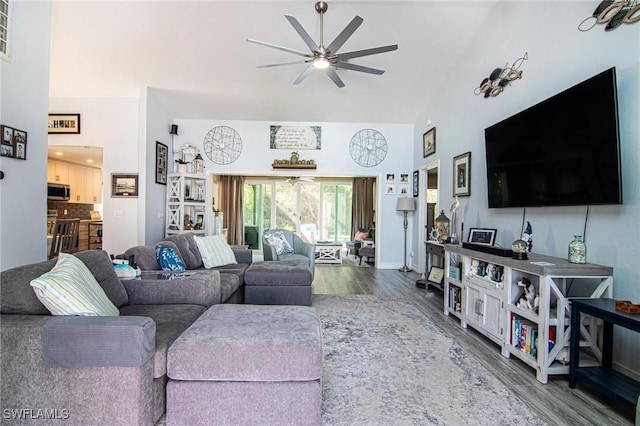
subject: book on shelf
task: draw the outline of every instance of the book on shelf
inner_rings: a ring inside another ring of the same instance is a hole
[[[537,341],[536,341],[538,334],[537,324],[512,313],[511,316],[511,339],[512,345],[524,353],[533,357],[535,357],[537,353]]]

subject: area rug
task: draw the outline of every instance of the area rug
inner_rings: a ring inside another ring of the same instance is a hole
[[[479,361],[451,339],[407,301],[363,295],[313,295],[313,304],[321,318],[323,329],[324,360],[322,422],[327,425],[501,425],[546,425],[524,403],[494,377]]]

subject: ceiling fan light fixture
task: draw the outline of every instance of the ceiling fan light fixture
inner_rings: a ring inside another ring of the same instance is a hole
[[[329,67],[330,65],[330,61],[325,57],[315,57],[313,61],[313,66],[318,69],[325,69]]]

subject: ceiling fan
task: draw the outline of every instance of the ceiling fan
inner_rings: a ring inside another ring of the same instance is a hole
[[[326,2],[320,1],[315,4],[315,9],[320,15],[320,42],[318,46],[294,16],[284,15],[303,40],[311,52],[305,52],[253,39],[246,39],[249,42],[302,56],[306,59],[290,62],[256,66],[258,68],[263,68],[308,63],[308,67],[302,72],[294,82],[295,86],[300,83],[316,69],[324,70],[327,75],[339,88],[346,86],[337,73],[335,69],[344,69],[378,75],[384,74],[384,70],[367,67],[351,63],[350,59],[382,53],[392,51],[398,48],[397,44],[378,47],[342,53],[337,53],[347,40],[363,22],[363,18],[356,16],[328,46],[324,47],[323,16],[328,7]]]
[[[310,176],[292,176],[287,179],[286,182],[292,184],[290,185],[294,185],[300,182],[313,182],[315,178],[316,177]]]

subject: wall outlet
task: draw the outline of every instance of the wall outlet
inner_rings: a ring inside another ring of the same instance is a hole
[[[124,215],[124,211],[122,210],[114,210],[114,217],[123,217]]]

